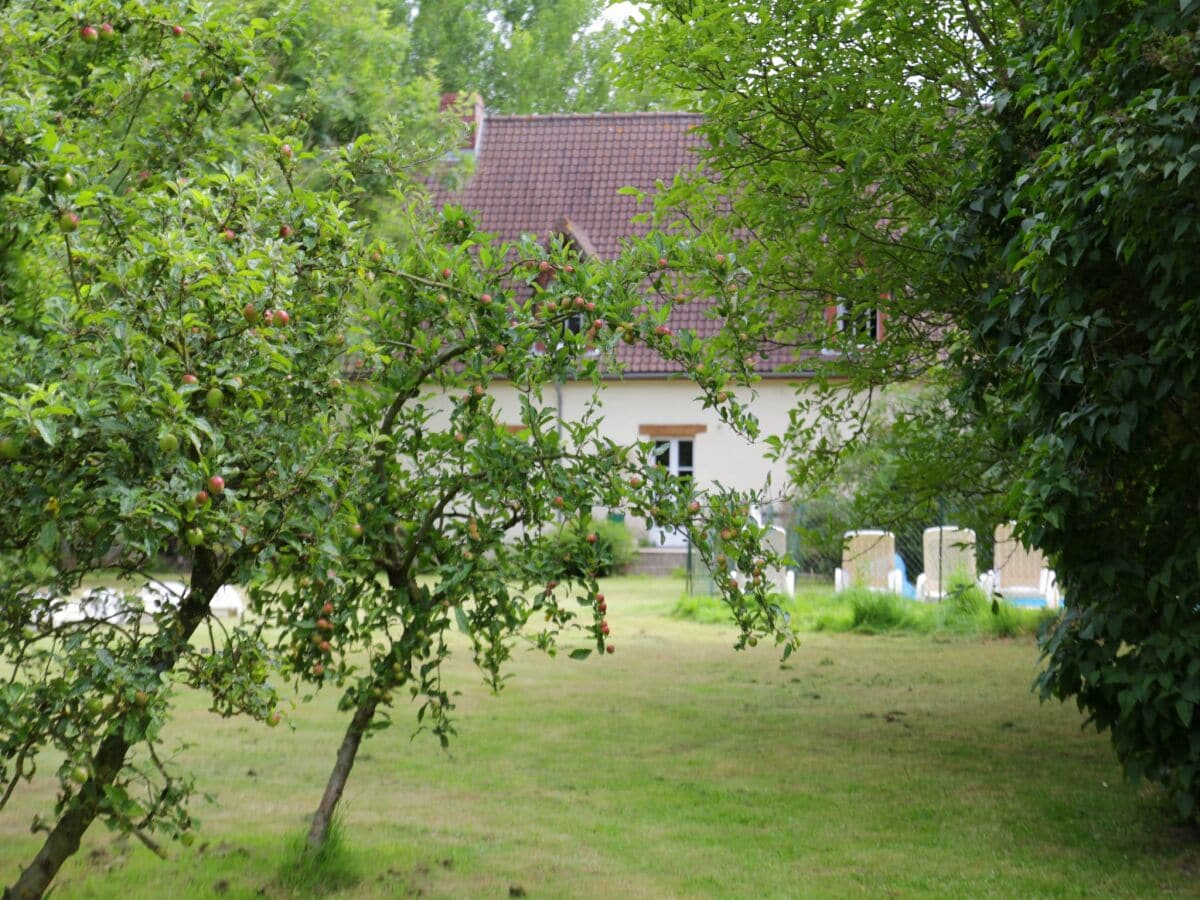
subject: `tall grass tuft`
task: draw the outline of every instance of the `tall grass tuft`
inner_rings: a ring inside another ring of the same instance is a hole
[[[308,847],[306,832],[288,839],[276,876],[278,885],[296,896],[315,896],[333,893],[351,888],[360,883],[361,875],[346,840],[343,823],[336,813],[329,828],[325,842],[318,850]]]
[[[779,598],[780,605],[789,612],[797,630],[812,632],[855,632],[869,634],[897,633],[1008,638],[1035,634],[1041,624],[1057,615],[1055,611],[1019,608],[987,596],[976,584],[964,581],[954,585],[943,600],[932,603],[917,602],[892,594],[855,588],[836,595],[830,587],[810,587],[800,590],[792,600]],[[730,624],[732,618],[727,608],[716,598],[684,595],[672,611],[673,617],[703,624]]]
[[[893,594],[866,590],[852,590],[847,593],[846,600],[850,605],[852,630],[867,633],[878,633],[908,630],[914,630],[918,623],[919,613],[911,608],[912,604],[903,598]]]

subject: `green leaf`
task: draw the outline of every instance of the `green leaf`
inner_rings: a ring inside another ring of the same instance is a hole
[[[1190,701],[1182,699],[1175,702],[1175,710],[1184,727],[1190,727],[1193,716],[1194,708],[1194,704]]]
[[[465,613],[461,604],[455,604],[454,609],[455,617],[458,628],[464,634],[470,636],[473,632],[469,621]]]
[[[582,660],[586,659],[594,652],[588,648],[577,648],[570,652],[569,657],[574,660]]]

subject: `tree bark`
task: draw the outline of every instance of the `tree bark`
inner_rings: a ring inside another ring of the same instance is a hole
[[[313,817],[307,841],[310,850],[318,850],[325,842],[334,813],[339,802],[363,738],[374,716],[377,704],[374,699],[368,698],[359,706],[350,722],[338,751],[336,761],[320,803]]]
[[[3,900],[36,900],[43,896],[65,861],[78,850],[83,836],[101,811],[104,799],[104,787],[114,782],[123,768],[131,745],[120,732],[104,738],[92,759],[92,776],[73,797],[53,828],[34,859],[13,884],[4,890]],[[209,604],[220,584],[216,579],[215,556],[202,548],[197,554],[191,580],[191,589],[181,605],[174,634],[178,637],[163,649],[153,665],[159,673],[173,668],[188,645],[191,635],[208,614]]]

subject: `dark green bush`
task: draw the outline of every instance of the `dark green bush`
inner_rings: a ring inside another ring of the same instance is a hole
[[[581,527],[578,523],[565,525],[555,536],[560,543],[566,570],[570,575],[581,576],[585,574],[582,560],[590,557],[594,551],[601,561],[594,574],[601,577],[619,573],[632,561],[636,552],[633,538],[624,524],[606,519],[590,521]],[[585,542],[588,532],[596,534],[597,540],[594,548],[589,548]]]

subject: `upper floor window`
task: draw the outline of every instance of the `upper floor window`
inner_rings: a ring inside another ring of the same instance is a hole
[[[874,307],[853,307],[843,303],[839,303],[836,308],[836,319],[838,331],[857,339],[859,343],[875,342],[880,339],[879,310]]]

